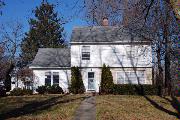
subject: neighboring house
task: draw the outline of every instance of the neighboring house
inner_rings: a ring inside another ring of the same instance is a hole
[[[73,30],[70,44],[70,48],[40,48],[34,60],[30,66],[34,73],[34,87],[37,88],[37,86],[59,84],[63,89],[63,90],[68,92],[68,87],[70,82],[71,74],[70,68],[73,66],[78,66],[81,70],[83,82],[87,92],[90,91],[94,91],[99,92],[100,83],[101,79],[101,69],[104,63],[110,67],[113,76],[114,84],[152,84],[153,80],[152,56],[151,42],[143,36],[139,36],[135,35],[123,27],[103,26],[96,26],[94,27],[78,27]]]

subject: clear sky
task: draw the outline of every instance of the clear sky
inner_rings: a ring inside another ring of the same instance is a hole
[[[28,22],[29,18],[35,17],[34,16],[34,14],[32,12],[33,8],[34,10],[36,6],[39,6],[42,0],[4,0],[6,5],[3,7],[2,12],[3,12],[1,17],[0,15],[0,21],[1,25],[2,23],[6,24],[6,22],[17,21],[21,22],[24,28],[24,30],[25,32],[29,30],[29,26]],[[64,26],[67,37],[67,41],[68,39],[69,41],[72,30],[72,28],[75,26],[86,26],[87,24],[85,20],[84,21],[82,17],[79,17],[82,15],[76,14],[76,15],[74,14],[79,12],[73,12],[78,10],[74,8],[74,6],[76,1],[74,0],[49,0],[47,1],[56,5],[56,7],[55,11],[57,11],[59,16],[63,16],[64,18],[67,22]],[[81,5],[81,2],[78,2],[79,5]]]

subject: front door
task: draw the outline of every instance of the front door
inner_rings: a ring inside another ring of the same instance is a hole
[[[88,72],[88,90],[95,90],[94,77],[94,72]]]

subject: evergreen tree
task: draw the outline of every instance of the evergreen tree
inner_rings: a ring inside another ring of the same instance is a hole
[[[81,94],[85,92],[85,88],[83,82],[81,73],[78,67],[72,67],[71,70],[71,81],[70,88],[70,92],[76,94]]]
[[[112,93],[112,89],[114,84],[113,81],[112,73],[111,72],[109,67],[104,64],[103,64],[101,76],[101,87],[100,91],[103,95],[104,94]]]
[[[63,29],[61,20],[62,19],[58,18],[57,11],[55,14],[54,9],[54,5],[47,2],[43,1],[40,6],[41,7],[36,7],[36,9],[32,12],[35,13],[35,17],[34,19],[30,19],[29,23],[30,25],[30,30],[29,32],[25,34],[25,37],[22,42],[21,48],[22,52],[21,57],[22,57],[22,61],[25,65],[31,62],[34,58],[39,48],[55,48],[64,47],[64,43],[63,34],[64,29]]]

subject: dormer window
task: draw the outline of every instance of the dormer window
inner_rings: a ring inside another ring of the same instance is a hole
[[[82,46],[82,60],[90,60],[90,46]]]

